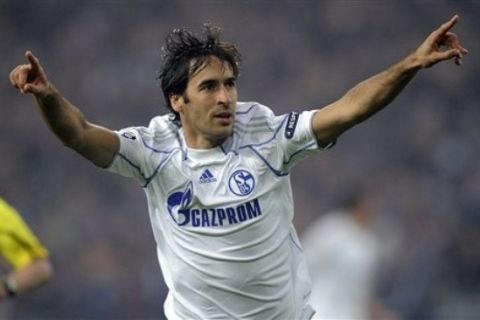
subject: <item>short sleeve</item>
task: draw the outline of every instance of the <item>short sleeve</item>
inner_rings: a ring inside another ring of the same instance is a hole
[[[319,146],[312,128],[312,118],[315,112],[316,111],[305,111],[300,113],[296,112],[291,112],[283,116],[282,128],[277,136],[279,146],[283,153],[283,171],[288,171],[300,160],[310,155],[317,153],[322,150]]]
[[[110,165],[106,170],[126,177],[133,178],[141,184],[145,184],[145,169],[142,167],[145,162],[145,149],[142,136],[146,128],[138,127],[131,127],[115,131],[119,138],[120,144],[119,151]]]

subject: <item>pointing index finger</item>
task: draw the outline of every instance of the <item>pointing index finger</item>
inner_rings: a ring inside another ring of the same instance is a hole
[[[30,64],[32,68],[32,70],[39,70],[40,68],[40,64],[38,60],[33,54],[31,51],[27,51],[25,54],[26,57]]]
[[[459,19],[459,16],[456,14],[448,21],[442,24],[438,30],[438,33],[441,35],[445,34],[447,32],[456,24]]]

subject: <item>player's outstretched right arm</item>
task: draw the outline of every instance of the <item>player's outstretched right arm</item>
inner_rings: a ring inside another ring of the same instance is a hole
[[[50,128],[59,139],[67,146],[73,149],[92,162],[96,165],[102,167],[106,167],[110,164],[119,148],[119,142],[118,138],[114,132],[108,129],[93,124],[87,121],[82,113],[66,99],[61,94],[48,80],[46,74],[39,61],[29,50],[25,55],[28,63],[19,65],[13,69],[10,75],[11,84],[21,92],[33,94],[44,118]]]
[[[459,16],[455,15],[430,34],[417,49],[402,60],[383,71],[357,84],[342,97],[328,106],[319,109],[315,115],[312,123],[315,134],[320,145],[324,146],[335,140],[340,134],[372,116],[392,102],[421,69],[425,69],[443,61],[454,60],[457,65],[461,65],[461,58],[468,53],[468,50],[461,46],[459,39],[456,34],[450,31],[459,20]]]

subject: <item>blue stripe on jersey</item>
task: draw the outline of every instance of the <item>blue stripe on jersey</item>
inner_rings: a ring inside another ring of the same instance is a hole
[[[150,175],[147,179],[146,177],[145,186],[144,184],[143,188],[146,188],[151,181],[152,181],[154,177],[158,172],[162,166],[162,165],[166,163],[170,158],[169,156],[165,156],[162,161],[158,164],[151,176]],[[176,150],[181,149],[179,148],[178,147],[173,149],[168,152],[164,152],[164,153],[171,154]]]
[[[139,166],[135,164],[129,159],[126,156],[119,152],[118,155],[120,157],[123,159],[130,165],[138,171],[141,176],[145,179],[145,177],[141,170],[140,166]]]
[[[274,174],[278,177],[288,176],[288,172],[283,172],[272,167],[272,166],[256,149],[252,147],[254,146],[249,146],[250,150],[252,150],[267,166]]]
[[[144,140],[142,136],[140,134],[140,137],[145,148],[146,148],[156,153],[169,153],[173,150],[165,151],[167,150],[161,150],[157,149],[152,146],[148,145],[147,144]]]
[[[156,153],[164,154],[166,155],[163,159],[157,166],[152,174],[148,177],[147,177],[141,172],[141,168],[140,167],[136,165],[125,156],[124,155],[119,153],[120,156],[124,159],[131,165],[138,170],[141,175],[145,180],[145,184],[143,186],[144,188],[147,187],[154,177],[158,172],[162,164],[166,162],[166,160],[170,158],[169,157],[168,155],[172,154],[175,150],[181,149],[180,147],[176,147],[172,149],[168,150],[162,150],[154,148],[154,147],[147,144],[141,135],[140,136],[141,140],[144,147]]]
[[[253,146],[261,146],[266,144],[270,142],[274,139],[276,138],[276,136],[282,127],[285,122],[287,118],[287,116],[286,115],[278,127],[275,131],[272,137],[266,141],[255,144],[240,146],[240,148],[238,149],[247,148]]]
[[[276,136],[282,127],[285,122],[287,118],[287,116],[286,115],[278,127],[275,131],[271,138],[266,141],[260,143],[248,145],[241,146],[239,149],[249,148],[250,149],[260,158],[275,175],[280,176],[285,176],[289,174],[288,172],[283,172],[274,168],[273,167],[260,153],[259,151],[254,148],[255,147],[261,146],[266,144],[272,141]]]
[[[292,159],[296,155],[301,152],[308,149],[313,146],[318,144],[315,142],[313,142],[309,144],[298,150],[292,154],[288,160],[283,162],[285,164],[289,164]]]
[[[225,155],[227,154],[226,150],[224,149],[223,145],[220,145],[220,148]]]
[[[272,166],[257,150],[252,146],[248,146],[248,148],[249,148],[260,158],[275,175],[279,176],[279,177],[288,175],[290,173],[286,172],[283,172],[272,167]]]
[[[176,131],[175,129],[175,136],[177,140],[178,144],[179,142],[180,149],[182,153],[182,158],[183,160],[187,160],[187,146],[185,146],[182,139],[180,135],[180,128],[182,127],[178,127]]]
[[[252,109],[260,105],[261,104],[256,103],[251,106],[250,107],[248,110],[244,111],[236,111],[236,114],[245,114],[249,113]]]

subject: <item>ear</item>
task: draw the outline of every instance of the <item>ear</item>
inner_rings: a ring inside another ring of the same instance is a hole
[[[182,96],[183,95],[175,94],[171,94],[169,98],[170,99],[170,103],[174,111],[180,113],[183,109],[184,102]]]

